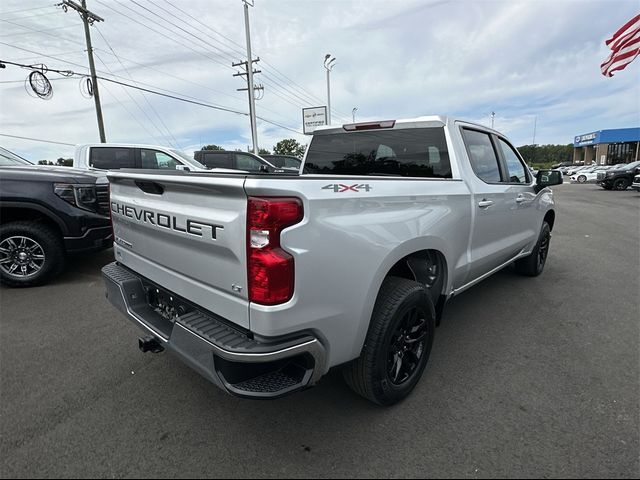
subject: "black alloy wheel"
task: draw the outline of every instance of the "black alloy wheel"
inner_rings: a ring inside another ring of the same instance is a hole
[[[618,178],[614,183],[614,189],[617,190],[622,191],[627,189],[629,185],[629,182],[624,178]]]
[[[404,314],[390,340],[387,353],[387,373],[390,382],[397,386],[401,385],[411,379],[420,364],[423,355],[425,351],[425,343],[428,333],[427,320],[428,316],[424,308],[420,306],[416,306],[411,308]]]

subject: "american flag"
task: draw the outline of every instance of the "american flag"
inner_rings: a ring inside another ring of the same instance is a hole
[[[608,58],[601,64],[601,71],[603,75],[609,77],[613,76],[613,72],[623,69],[637,57],[640,51],[640,14],[639,14],[623,26],[609,39],[605,43],[612,51]]]

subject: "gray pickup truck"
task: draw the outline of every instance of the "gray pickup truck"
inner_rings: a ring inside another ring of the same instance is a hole
[[[302,163],[316,173],[292,175],[164,171],[121,171],[109,173],[116,261],[103,269],[108,299],[146,334],[138,340],[141,351],[170,350],[205,377],[229,393],[248,398],[275,398],[313,385],[332,367],[342,366],[346,381],[357,393],[381,405],[391,405],[408,396],[422,376],[446,301],[513,262],[518,273],[535,277],[543,271],[555,218],[553,194],[549,187],[563,182],[559,172],[540,171],[535,180],[516,150],[502,134],[485,127],[440,115],[414,119],[353,124],[316,130]]]

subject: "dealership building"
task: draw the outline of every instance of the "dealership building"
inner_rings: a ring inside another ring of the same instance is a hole
[[[640,127],[631,128],[602,130],[598,131],[576,136],[574,139],[574,149],[573,162],[576,163],[584,162],[585,165],[594,163],[605,165],[628,163],[639,160],[640,144]]]

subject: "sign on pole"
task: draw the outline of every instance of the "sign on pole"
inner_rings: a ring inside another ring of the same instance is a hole
[[[310,134],[318,127],[323,125],[327,125],[327,109],[326,106],[319,107],[302,108],[303,118],[303,134]]]

